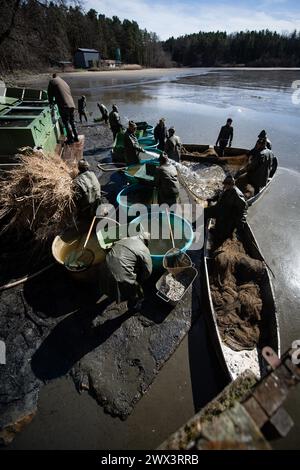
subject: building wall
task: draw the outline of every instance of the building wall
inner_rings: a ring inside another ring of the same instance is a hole
[[[74,57],[74,61],[75,67],[84,68],[89,68],[90,66],[90,62],[96,63],[95,62],[100,62],[100,54],[97,52],[87,52],[77,51]]]
[[[84,56],[83,52],[79,51],[77,51],[74,56],[74,63],[75,67],[80,68],[85,68],[85,65]]]

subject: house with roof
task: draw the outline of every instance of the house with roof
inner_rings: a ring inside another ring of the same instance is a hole
[[[95,49],[79,48],[78,48],[75,53],[74,58],[74,63],[75,67],[80,68],[88,68],[96,66],[99,66],[100,60],[100,52]]]

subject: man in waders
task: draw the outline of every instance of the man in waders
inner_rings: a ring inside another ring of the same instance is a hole
[[[84,160],[80,160],[78,163],[79,174],[75,177],[73,181],[73,185],[75,192],[75,203],[76,205],[78,218],[81,219],[93,217],[96,213],[97,208],[101,202],[101,187],[99,182],[94,172],[90,171],[88,162]]]
[[[228,117],[226,124],[222,126],[220,131],[216,142],[217,147],[219,143],[220,153],[219,157],[224,157],[225,148],[228,146],[231,147],[232,142],[233,138],[233,134],[232,119]]]
[[[125,156],[125,160],[127,164],[131,164],[140,163],[139,154],[145,150],[140,146],[137,138],[135,134],[137,127],[137,126],[134,121],[129,121],[128,125],[128,129],[126,131],[124,135],[124,144]]]
[[[175,129],[176,128],[172,127],[168,130],[168,135],[167,139],[165,143],[165,151],[170,159],[172,159],[178,162],[180,161],[181,145],[180,138],[176,135],[175,134]]]
[[[122,239],[116,242],[110,251],[106,256],[106,265],[108,273],[105,277],[104,282],[108,288],[103,288],[109,297],[114,297],[118,303],[123,301],[127,301],[128,309],[130,313],[135,313],[140,311],[144,298],[143,289],[142,285],[150,276],[152,272],[152,262],[149,250],[147,246],[150,235],[146,232],[142,232],[140,235]]]
[[[158,204],[166,203],[170,206],[177,203],[178,198],[179,194],[179,188],[178,175],[177,170],[175,165],[171,162],[166,153],[162,153],[159,158],[160,165],[156,170],[154,184],[157,189],[158,195]]]
[[[115,140],[117,134],[122,128],[121,120],[120,117],[117,106],[115,105],[112,106],[112,110],[109,114],[109,122],[111,130],[113,134],[113,139]]]
[[[218,199],[217,203],[205,209],[205,219],[214,218],[216,219],[215,230],[215,245],[218,246],[222,244],[226,239],[231,237],[235,229],[241,229],[246,220],[248,206],[245,197],[235,184],[234,178],[230,175],[227,175],[223,182],[223,190]],[[213,201],[214,199],[209,200]]]
[[[266,185],[270,176],[270,172],[272,168],[274,155],[272,151],[267,148],[267,142],[265,138],[258,140],[255,146],[255,148],[250,151],[249,162],[246,166],[239,170],[235,175],[237,180],[237,186],[243,189],[245,185],[249,184],[254,187],[255,195]]]
[[[75,106],[69,85],[60,77],[55,73],[54,73],[49,83],[48,88],[48,97],[50,106],[57,104],[60,115],[67,134],[67,139],[66,143],[71,144],[79,141],[78,136],[77,130],[75,124],[74,114],[75,110]]]

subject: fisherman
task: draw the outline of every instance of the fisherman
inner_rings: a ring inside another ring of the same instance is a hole
[[[270,176],[270,172],[272,168],[273,161],[274,155],[272,151],[267,148],[267,142],[265,138],[263,138],[258,140],[254,148],[250,151],[249,160],[248,164],[236,173],[237,183],[238,187],[242,189],[248,184],[252,185],[256,194],[266,185]]]
[[[220,152],[220,156],[224,158],[224,153],[225,149],[227,146],[227,144],[230,148],[232,143],[233,138],[233,134],[232,119],[228,117],[226,124],[222,126],[220,131],[216,142],[217,147],[219,143]]]
[[[175,134],[175,129],[176,128],[172,127],[168,130],[168,135],[167,139],[165,143],[165,152],[167,153],[168,157],[178,162],[180,161],[181,145],[180,138],[176,135]]]
[[[79,218],[89,218],[95,215],[97,208],[101,202],[101,187],[99,182],[94,172],[90,170],[88,162],[82,159],[78,162],[78,166],[79,174],[74,178],[73,183],[74,188],[75,192],[75,201],[77,209],[77,213]]]
[[[165,142],[167,135],[167,130],[165,124],[165,119],[163,118],[161,118],[158,123],[154,129],[154,137],[157,144],[158,141],[158,149],[164,151],[165,146]]]
[[[179,194],[179,187],[178,176],[176,167],[169,159],[166,153],[163,152],[160,156],[159,159],[160,166],[157,168],[155,176],[154,184],[157,189],[158,193],[158,204],[162,204],[165,203],[171,206],[177,202]]]
[[[130,313],[135,313],[140,311],[144,299],[144,295],[142,285],[150,276],[152,272],[152,262],[149,249],[147,247],[150,236],[147,232],[141,231],[140,235],[126,238],[120,240],[115,243],[112,248],[106,256],[106,265],[108,269],[108,274],[107,279],[103,281],[107,286],[109,291],[109,295],[115,297],[118,303],[125,300],[128,300],[128,309]]]
[[[78,112],[81,125],[82,123],[82,117],[84,117],[86,122],[88,121],[86,113],[87,104],[85,95],[82,95],[81,98],[78,99]]]
[[[51,80],[49,81],[48,90],[48,97],[50,106],[57,104],[58,108],[62,121],[67,133],[67,139],[66,143],[71,144],[79,141],[78,136],[77,129],[76,131],[74,116],[75,106],[74,102],[69,85],[60,77],[55,73],[54,73]]]
[[[106,124],[107,124],[109,119],[109,115],[108,110],[105,105],[101,103],[100,106],[98,103],[97,105],[100,111],[102,118],[102,119],[105,123]]]
[[[265,130],[263,130],[259,133],[258,137],[258,141],[260,139],[266,139],[266,147],[270,150],[272,150],[272,144],[268,137],[267,138],[267,134]]]
[[[116,104],[112,105],[112,110],[109,114],[109,122],[111,130],[113,134],[113,138],[115,141],[116,136],[118,133],[122,128],[120,117],[117,106],[115,105]]]
[[[215,233],[215,242],[216,246],[221,245],[226,239],[231,237],[235,229],[241,229],[246,220],[248,205],[242,192],[236,187],[234,178],[230,175],[227,175],[223,182],[223,190],[219,196],[216,204],[212,205],[205,209],[205,219],[212,218],[216,218]],[[215,198],[209,200],[211,203]]]
[[[134,121],[129,121],[127,130],[126,131],[124,135],[125,160],[127,164],[133,164],[140,163],[139,154],[140,152],[144,152],[144,150],[139,144],[137,138],[135,134],[137,127],[137,126]]]

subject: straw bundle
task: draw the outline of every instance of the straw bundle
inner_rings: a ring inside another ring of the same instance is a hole
[[[2,224],[1,233],[8,230],[13,230],[15,235],[19,237],[26,231],[30,231],[37,240],[46,241],[70,221],[74,206],[74,193],[72,179],[76,173],[75,168],[70,168],[56,155],[46,155],[40,151],[34,151],[30,148],[25,148],[18,156],[22,164],[10,172],[6,179],[1,180],[0,205],[0,220]]]

